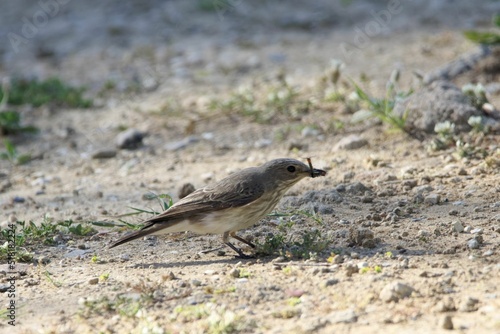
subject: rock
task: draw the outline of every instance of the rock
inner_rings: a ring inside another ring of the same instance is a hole
[[[349,263],[344,266],[345,273],[346,271],[346,276],[350,277],[351,276],[354,274],[359,272],[359,270],[357,266],[351,263]]]
[[[456,307],[453,298],[449,296],[446,296],[433,307],[435,308],[433,308],[435,312],[451,312],[456,310]]]
[[[460,303],[459,311],[466,312],[473,312],[478,310],[478,308],[479,300],[475,298],[471,297],[467,297],[467,298],[463,300],[461,304]]]
[[[396,302],[403,298],[409,297],[415,290],[410,286],[404,283],[396,281],[388,284],[383,288],[379,295],[379,297],[382,301],[389,302],[393,301]]]
[[[452,222],[452,227],[454,232],[461,233],[464,231],[464,227],[460,221],[456,221]]]
[[[94,159],[107,159],[115,157],[117,155],[117,151],[114,149],[99,149],[92,153],[91,157]]]
[[[228,275],[234,278],[239,278],[240,276],[240,270],[238,268],[235,268],[231,269],[228,273]]]
[[[307,126],[302,129],[301,134],[302,137],[315,137],[319,135],[320,133],[320,131],[313,127]]]
[[[407,98],[396,103],[393,113],[399,116],[407,115],[406,124],[409,130],[413,130],[422,131],[430,134],[434,133],[434,128],[437,123],[449,121],[455,124],[455,129],[461,132],[468,131],[472,128],[468,123],[470,116],[481,116],[482,112],[471,105],[469,98],[463,94],[461,90],[452,83],[447,81],[436,81],[424,87]]]
[[[481,234],[483,233],[483,229],[479,228],[474,228],[476,229],[473,229],[469,232],[472,234]]]
[[[353,323],[357,322],[358,318],[357,315],[354,310],[341,310],[343,311],[338,311],[332,312],[326,316],[327,321],[332,324],[345,323]]]
[[[444,329],[448,330],[452,330],[454,328],[452,320],[452,317],[449,315],[445,315],[440,319],[440,323],[439,326]]]
[[[99,278],[96,277],[94,278],[89,279],[88,283],[91,285],[95,285],[98,284]]]
[[[327,287],[335,285],[339,283],[339,280],[334,278],[333,278],[326,280],[324,283],[324,287]]]
[[[196,190],[194,186],[190,183],[185,183],[179,188],[178,193],[178,198],[181,199],[185,197],[190,194]]]
[[[439,204],[440,200],[440,195],[438,194],[431,193],[424,197],[424,203],[430,205],[434,205]]]
[[[136,129],[132,128],[121,132],[118,134],[115,140],[116,146],[121,149],[136,149],[142,145],[142,141],[145,135],[144,133]]]
[[[416,194],[421,194],[430,192],[434,190],[434,188],[429,185],[424,185],[413,188],[413,192]]]
[[[472,231],[472,227],[471,226],[467,226],[464,228],[464,232],[466,233],[470,233]]]
[[[346,150],[353,150],[358,149],[367,145],[368,145],[368,140],[364,139],[357,135],[350,135],[348,136],[343,138],[334,146],[333,151]]]
[[[477,239],[472,239],[467,242],[467,244],[468,248],[473,249],[478,249],[480,248],[480,244]]]
[[[362,183],[360,182],[355,182],[346,186],[345,191],[350,194],[355,195],[363,195],[367,192],[368,192],[372,191]]]
[[[200,140],[196,137],[194,136],[190,136],[181,140],[173,142],[168,143],[163,147],[168,151],[177,151],[181,150],[185,148],[189,145],[197,142]]]

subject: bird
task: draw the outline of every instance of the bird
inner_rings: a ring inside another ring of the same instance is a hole
[[[216,183],[196,190],[178,201],[165,211],[144,221],[144,225],[140,230],[127,234],[110,244],[109,249],[148,235],[158,235],[176,232],[192,231],[198,234],[222,234],[222,243],[236,252],[241,259],[249,257],[229,241],[229,236],[253,248],[257,247],[253,243],[237,235],[237,231],[252,226],[272,211],[289,188],[304,178],[309,177],[313,178],[327,175],[326,171],[313,168],[310,160],[308,157],[309,166],[298,160],[289,158],[282,158],[269,161],[257,167],[249,167],[233,173]]]

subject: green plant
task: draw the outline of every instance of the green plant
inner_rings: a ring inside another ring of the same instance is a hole
[[[0,136],[14,134],[22,132],[35,132],[38,130],[32,126],[21,126],[21,118],[19,113],[15,111],[2,111],[0,114]]]
[[[393,112],[396,102],[401,99],[405,98],[412,94],[412,90],[405,92],[400,92],[396,90],[396,86],[399,79],[399,72],[394,70],[386,86],[386,93],[384,98],[376,98],[372,97],[355,82],[352,79],[351,82],[355,89],[355,93],[360,104],[368,109],[361,109],[353,115],[352,122],[358,122],[370,118],[375,117],[391,127],[409,133],[406,128],[406,124],[407,112],[402,115],[398,115]]]
[[[482,32],[474,30],[469,30],[464,32],[465,37],[470,40],[477,43],[481,44],[492,45],[496,45],[500,44],[500,33],[496,32]],[[500,15],[495,14],[492,19],[492,24],[500,29]]]
[[[167,194],[158,194],[151,193],[144,197],[146,198],[144,199],[151,200],[157,199],[161,208],[161,211],[165,211],[173,205],[173,200],[171,196]],[[123,217],[133,216],[145,213],[152,215],[157,215],[161,213],[151,208],[149,210],[132,207],[128,207],[134,211],[127,213],[118,216]],[[140,224],[132,224],[127,222],[122,219],[118,219],[123,225],[135,230],[139,229],[144,225]],[[96,225],[112,227],[110,226],[118,226],[114,223],[102,222],[96,222]]]
[[[41,243],[47,245],[52,245],[55,243],[54,238],[57,235],[73,235],[78,237],[89,236],[98,232],[88,224],[76,224],[71,220],[67,220],[58,222],[54,222],[46,216],[43,221],[37,224],[31,221],[17,221],[14,237],[15,249],[14,253],[18,262],[30,262],[33,258],[32,254],[25,249],[26,246],[37,245]],[[0,242],[8,243],[10,236],[8,235],[9,231],[5,229],[0,232]],[[7,248],[2,246],[0,249],[0,260],[5,260],[8,255]]]
[[[37,107],[50,103],[58,106],[62,106],[78,108],[88,108],[92,106],[92,101],[87,99],[83,98],[84,89],[71,87],[65,84],[57,78],[50,78],[43,81],[18,79],[14,80],[10,83],[10,87],[7,93],[4,86],[0,92],[0,99],[3,99],[8,93],[8,104],[15,105],[30,104]]]
[[[6,139],[4,139],[5,152],[0,152],[0,159],[10,161],[12,164],[19,165],[25,164],[31,160],[31,155],[27,154],[18,154],[18,153],[15,147],[10,140]]]

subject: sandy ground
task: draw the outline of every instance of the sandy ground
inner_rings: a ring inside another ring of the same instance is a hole
[[[312,259],[287,258],[287,254],[261,255],[249,260],[236,259],[229,249],[207,253],[201,251],[220,246],[220,236],[178,235],[139,240],[109,251],[105,246],[127,230],[99,228],[103,235],[61,238],[53,245],[29,245],[38,264],[17,264],[15,328],[2,317],[0,331],[26,333],[232,333],[438,333],[451,331],[469,333],[500,333],[500,249],[500,185],[497,166],[488,166],[481,157],[458,158],[455,149],[433,152],[427,149],[432,136],[420,142],[377,122],[349,124],[351,113],[341,102],[296,115],[284,114],[259,123],[241,113],[209,109],[210,101],[227,99],[235,92],[248,88],[262,95],[278,84],[283,74],[290,86],[314,100],[333,58],[345,63],[343,78],[362,79],[372,94],[381,95],[392,70],[401,70],[400,87],[416,87],[414,72],[425,73],[477,47],[463,38],[461,30],[488,25],[491,13],[500,8],[497,1],[481,1],[473,5],[467,1],[415,3],[403,0],[384,27],[370,33],[389,4],[382,1],[331,5],[326,0],[313,3],[262,1],[257,6],[245,1],[127,2],[69,2],[46,9],[32,2],[12,1],[2,5],[0,30],[11,38],[1,45],[0,75],[47,78],[54,75],[76,85],[85,85],[96,106],[87,110],[46,107],[21,107],[23,119],[41,129],[38,135],[11,137],[19,152],[27,152],[37,159],[20,166],[0,159],[2,220],[41,221],[47,216],[55,222],[70,219],[77,223],[118,220],[114,216],[132,211],[129,207],[159,209],[158,203],[143,197],[150,192],[171,194],[176,202],[178,189],[188,181],[198,188],[221,179],[234,171],[280,157],[312,158],[315,166],[329,170],[326,178],[303,180],[289,191],[277,210],[290,216],[265,218],[260,225],[240,233],[262,244],[270,234],[285,233],[288,248],[316,229],[324,246]],[[135,128],[147,134],[140,149],[116,150],[114,139],[124,128]],[[498,133],[470,137],[493,157],[498,150]],[[361,135],[369,144],[357,150],[334,149],[339,141],[351,134]],[[39,24],[32,35],[23,35],[24,18]],[[95,151],[113,149],[117,155],[108,159],[93,159]],[[1,284],[8,283],[7,265],[2,263]],[[313,218],[302,212],[310,207],[319,209]],[[13,46],[11,32],[25,39]],[[32,21],[44,9],[48,20]],[[479,248],[470,249],[469,241],[480,238]],[[129,223],[139,223],[145,216],[126,218]],[[499,95],[491,95],[492,103],[499,108]],[[455,83],[481,79],[458,77]],[[189,143],[175,151],[171,145]],[[370,234],[366,244],[359,233]],[[457,233],[457,224],[467,229]],[[1,302],[7,307],[7,295]]]

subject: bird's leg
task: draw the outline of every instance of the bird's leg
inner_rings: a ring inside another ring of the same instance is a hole
[[[229,241],[229,237],[230,233],[228,232],[224,232],[222,239],[223,243],[235,251],[239,255],[236,257],[238,257],[245,259],[252,258],[254,257],[244,254],[240,249],[236,247],[231,243]],[[242,239],[241,237],[240,239]]]
[[[254,244],[243,238],[235,234],[237,233],[233,231],[228,234],[233,238],[241,242],[246,244],[252,248],[256,248],[255,244]]]

